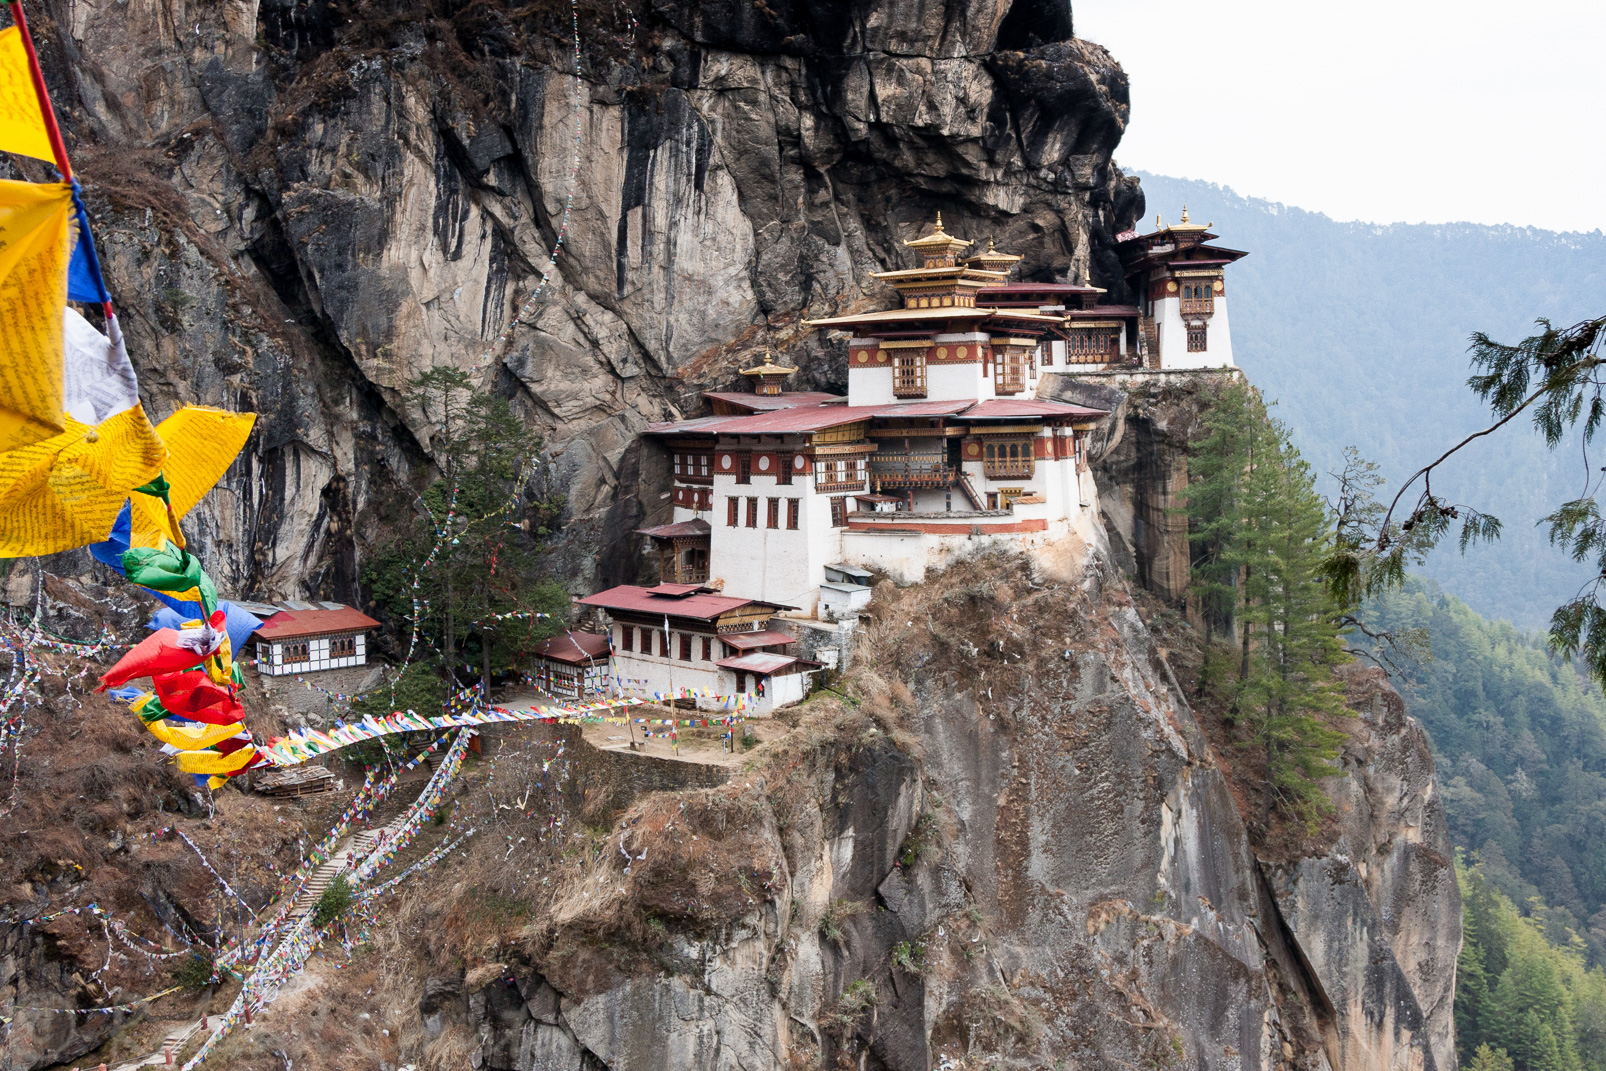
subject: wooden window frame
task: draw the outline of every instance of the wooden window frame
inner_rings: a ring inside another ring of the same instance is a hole
[[[329,647],[331,659],[340,658],[356,658],[356,634],[343,635],[330,637]]]
[[[927,360],[925,348],[911,348],[893,350],[893,394],[899,398],[924,398],[927,394]]]
[[[758,497],[748,497],[746,500],[746,528],[758,528]]]
[[[1187,324],[1185,328],[1186,332],[1186,350],[1190,353],[1208,352],[1208,324]]]
[[[626,625],[621,627],[621,649],[625,652],[633,652],[634,648],[634,627]]]
[[[737,496],[729,496],[727,499],[727,526],[731,527],[735,527],[739,526],[741,509],[740,505],[741,499]]]
[[[780,528],[780,499],[776,497],[771,497],[767,499],[766,520],[766,528],[774,530]]]
[[[737,455],[737,461],[738,467],[735,482],[742,485],[751,484],[752,480],[752,457],[750,453],[743,452]]]
[[[776,456],[777,464],[776,481],[778,485],[791,485],[793,480],[794,463],[793,459],[794,455],[790,453],[778,453]]]
[[[999,437],[985,439],[983,445],[983,474],[987,479],[1030,478],[1035,474],[1035,456],[1034,440],[1030,438]]]
[[[689,634],[681,633],[679,637],[680,641],[679,646],[679,656],[682,661],[692,661],[693,655],[693,639]]]
[[[710,637],[702,637],[702,661],[712,661],[712,641]]]
[[[846,527],[847,523],[847,501],[845,496],[831,497],[831,518],[832,526],[837,528]]]
[[[787,530],[799,530],[800,506],[800,500],[797,498],[787,498]]]
[[[671,658],[670,645],[670,634],[663,630],[656,630],[658,637],[658,657]]]

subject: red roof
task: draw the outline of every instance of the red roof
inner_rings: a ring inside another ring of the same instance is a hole
[[[755,652],[724,659],[716,663],[719,667],[763,674],[769,674],[804,660],[792,656],[763,652]]]
[[[962,415],[964,419],[988,419],[1057,416],[1092,419],[1107,416],[1107,411],[1050,401],[1004,399],[991,399],[976,403]]]
[[[352,631],[364,631],[379,627],[379,622],[351,607],[335,609],[282,610],[267,618],[255,635],[257,639],[278,640]]]
[[[584,631],[572,630],[566,634],[552,637],[542,642],[535,652],[540,657],[571,664],[582,664],[594,661],[606,661],[610,652],[608,638],[603,635]]]
[[[1072,293],[1096,292],[1102,289],[1087,285],[1060,283],[1047,283],[1016,282],[984,287],[977,291],[978,300],[985,295],[1033,292]]]
[[[1110,305],[1099,305],[1089,309],[1068,309],[1065,314],[1069,319],[1127,318],[1139,316],[1141,312],[1136,306]]]
[[[582,604],[600,607],[604,609],[642,612],[711,621],[730,611],[750,604],[782,609],[792,609],[793,607],[744,598],[711,594],[690,594],[677,597],[667,592],[660,594],[660,589],[683,588],[687,585],[661,585],[655,589],[632,585],[621,585],[581,599]]]
[[[711,534],[711,526],[707,520],[700,518],[694,518],[690,520],[638,530],[636,534],[644,534],[652,537],[669,539],[692,536],[706,536]]]
[[[647,431],[651,434],[672,434],[692,432],[737,435],[808,433],[874,418],[897,418],[960,415],[975,404],[971,399],[929,401],[866,406],[828,405],[802,406],[758,414],[708,417],[679,422],[649,424]]]
[[[703,398],[722,401],[732,405],[746,408],[754,412],[768,411],[805,405],[846,404],[846,397],[825,392],[804,391],[783,393],[779,395],[761,395],[748,392],[719,392],[709,391],[702,394]]]
[[[725,633],[720,635],[721,641],[740,650],[786,645],[795,642],[795,637],[783,632],[772,630],[736,633]]]

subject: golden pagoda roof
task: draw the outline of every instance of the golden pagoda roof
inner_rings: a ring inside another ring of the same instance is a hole
[[[1163,223],[1163,218],[1157,213],[1156,220],[1157,231],[1162,232],[1166,231],[1179,232],[1203,232],[1213,226],[1213,222],[1202,225],[1190,223],[1188,209],[1184,204],[1180,223],[1168,226]]]
[[[1010,266],[1025,258],[1021,255],[1011,254],[997,251],[993,238],[989,238],[988,248],[981,253],[966,258],[965,263],[971,266],[1000,265],[996,268],[985,268],[981,269],[1007,274]]]
[[[956,250],[966,248],[974,243],[969,240],[964,240],[948,234],[944,231],[940,212],[937,212],[935,228],[932,234],[917,239],[907,240],[903,243],[910,248],[920,250],[931,250],[949,248]]]
[[[794,367],[781,366],[774,363],[770,353],[766,350],[764,361],[761,365],[746,369],[740,370],[740,374],[761,376],[772,375],[789,375],[798,370]]]
[[[983,306],[973,307],[950,307],[915,309],[897,309],[818,319],[807,319],[802,322],[807,326],[824,327],[851,324],[892,323],[923,320],[978,320],[992,318],[1050,324],[1066,323],[1066,318],[1058,315],[1045,315],[1016,308]]]

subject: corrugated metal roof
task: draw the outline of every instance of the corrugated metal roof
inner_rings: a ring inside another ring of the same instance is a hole
[[[737,633],[720,634],[721,641],[740,650],[785,645],[795,642],[795,637],[789,634],[774,630]]]
[[[702,518],[694,518],[690,520],[637,530],[637,534],[643,534],[658,538],[672,538],[710,535],[711,527],[708,521]]]
[[[582,664],[594,661],[606,661],[610,652],[608,638],[600,634],[577,630],[572,630],[566,634],[552,637],[542,642],[535,652],[538,656],[570,664]]]
[[[654,594],[654,590],[634,585],[621,585],[581,599],[580,603],[612,610],[620,610],[660,614],[711,621],[732,610],[751,604],[779,608],[792,608],[757,600],[711,594],[695,594],[678,597]]]
[[[783,669],[799,661],[797,657],[763,652],[754,652],[721,660],[716,663],[719,667],[735,670],[767,674]]]
[[[872,418],[891,419],[933,416],[956,416],[982,419],[1005,416],[1050,415],[1095,417],[1105,415],[1105,411],[1051,402],[1017,402],[963,400],[912,402],[873,406],[820,406],[798,407],[759,414],[703,418],[681,422],[649,425],[648,432],[654,434],[676,434],[690,431],[735,435],[780,434],[804,434]],[[1049,408],[1034,411],[992,412],[987,409],[1000,404],[1015,405],[1041,405]]]
[[[340,632],[363,631],[379,627],[379,622],[349,606],[337,610],[311,609],[281,610],[268,618],[256,633],[257,638],[271,641]]]
[[[702,397],[744,407],[756,412],[764,412],[803,405],[845,404],[847,400],[845,396],[813,391],[784,392],[780,395],[761,395],[748,392],[723,392],[707,391],[702,393]]]
[[[1050,401],[1003,399],[991,399],[977,403],[962,414],[965,419],[990,419],[1044,416],[1065,416],[1092,419],[1107,415],[1107,411]]]

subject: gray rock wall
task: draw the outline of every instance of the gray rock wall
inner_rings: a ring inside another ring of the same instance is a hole
[[[434,429],[403,401],[409,379],[431,366],[455,365],[509,396],[548,442],[544,480],[568,499],[552,567],[576,593],[636,576],[639,551],[622,533],[660,516],[658,468],[636,438],[647,422],[695,411],[698,390],[732,386],[742,362],[770,343],[802,367],[795,386],[824,386],[842,378],[840,345],[800,327],[801,318],[888,299],[867,273],[905,263],[900,240],[915,236],[940,209],[951,230],[1026,252],[1025,273],[1036,278],[1094,278],[1121,292],[1111,239],[1142,211],[1141,193],[1109,163],[1127,116],[1126,77],[1102,48],[1072,39],[1064,0],[1016,12],[995,0],[778,6],[689,2],[582,10],[582,80],[573,79],[569,11],[559,4],[418,4],[392,0],[236,0],[199,4],[133,0],[113,7],[49,0],[35,22],[148,404],[158,418],[185,401],[256,410],[263,418],[244,456],[190,524],[225,592],[356,600],[364,555],[409,504],[408,485],[430,456]],[[576,153],[579,165],[565,242],[539,302],[504,346],[491,345],[538,283],[565,211]]]

